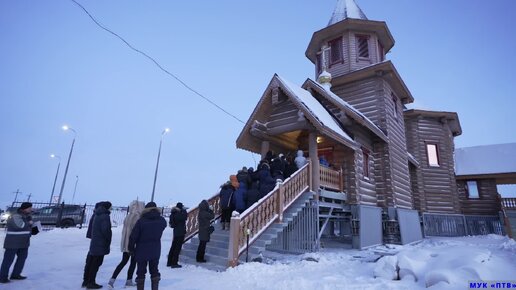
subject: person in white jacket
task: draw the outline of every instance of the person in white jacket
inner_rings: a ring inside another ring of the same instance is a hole
[[[299,169],[304,166],[307,163],[307,159],[304,157],[302,149],[297,151],[297,156],[294,161],[298,169]]]
[[[144,208],[144,202],[135,200],[130,203],[129,208],[129,212],[124,221],[121,240],[121,250],[123,254],[122,260],[116,268],[112,275],[112,277],[108,283],[108,287],[114,288],[114,284],[117,277],[121,271],[123,269],[130,259],[130,263],[129,268],[127,274],[127,278],[125,286],[136,286],[132,279],[136,266],[136,262],[133,258],[128,248],[129,237],[131,233],[133,228],[140,216]]]

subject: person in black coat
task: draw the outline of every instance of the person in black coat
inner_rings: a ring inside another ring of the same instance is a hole
[[[267,163],[263,163],[258,171],[260,180],[259,181],[259,190],[260,194],[259,198],[261,199],[262,198],[266,195],[273,190],[276,185],[276,181],[272,178],[269,167]]]
[[[137,290],[143,290],[144,288],[145,276],[148,264],[151,281],[152,289],[158,289],[158,285],[160,280],[160,274],[158,268],[159,260],[161,252],[161,240],[162,234],[167,225],[166,221],[161,215],[155,202],[149,202],[145,207],[140,218],[136,223],[129,238],[129,249],[134,255],[137,265],[137,276],[136,278]]]
[[[88,282],[88,276],[91,266],[91,256],[88,251],[87,257],[86,258],[84,270],[83,275],[83,279],[82,286],[80,287],[84,288],[87,286]],[[90,239],[91,240],[92,231],[93,227],[93,221],[95,216],[95,212],[98,207],[103,203],[101,202],[97,202],[94,208],[93,213],[89,221],[87,230],[86,234],[86,238]]]
[[[206,200],[202,200],[198,207],[199,207],[198,215],[199,231],[198,237],[200,242],[198,247],[196,257],[196,262],[203,263],[207,262],[204,257],[207,243],[210,239],[211,232],[213,228],[210,224],[212,219],[215,217],[214,213],[209,204]]]
[[[254,181],[251,183],[251,187],[248,190],[246,194],[246,209],[250,207],[260,199],[259,184],[259,182],[258,181]]]
[[[104,256],[110,253],[110,247],[112,236],[110,216],[111,203],[108,201],[104,202],[101,202],[96,210],[95,209],[94,217],[91,228],[91,238],[89,251],[88,255],[90,256],[90,263],[86,278],[86,289],[99,289],[103,286],[96,284],[96,276],[98,271],[104,260]]]
[[[235,188],[230,181],[229,181],[222,185],[219,193],[221,210],[221,218],[222,230],[229,229],[229,225],[231,217],[231,214],[234,209],[233,200],[233,196],[236,189]]]
[[[185,238],[186,232],[186,223],[188,216],[186,210],[181,202],[178,202],[171,212],[169,224],[173,229],[173,242],[170,249],[168,256],[167,267],[176,268],[181,268],[182,266],[178,264],[179,255]]]

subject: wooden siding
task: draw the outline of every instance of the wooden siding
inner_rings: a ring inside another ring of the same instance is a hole
[[[413,208],[411,187],[409,173],[404,123],[400,115],[396,121],[392,113],[393,107],[391,94],[392,89],[385,80],[380,77],[373,77],[333,88],[334,93],[342,98],[349,103],[367,117],[388,135],[389,140],[387,144],[383,143],[374,144],[372,149],[372,154],[374,165],[376,200],[379,206],[391,206],[410,209]],[[364,183],[359,183],[357,186],[371,189],[372,187]],[[362,157],[358,156],[356,161],[358,166],[361,166]],[[364,193],[370,194],[365,189]]]
[[[319,45],[319,51],[321,50],[323,45],[328,45],[328,42],[339,37],[342,37],[342,44],[343,62],[341,63],[330,65],[330,53],[328,50],[325,55],[328,65],[328,71],[333,77],[337,77],[381,61],[378,45],[378,38],[376,35],[369,32],[351,31],[346,31],[341,34],[336,35],[330,39],[326,39],[321,43]],[[357,35],[369,36],[368,42],[369,58],[367,59],[358,58],[357,43],[356,39]],[[315,67],[315,78],[317,79],[319,75],[317,69],[317,64]]]
[[[378,38],[374,34],[363,32],[365,33],[359,32],[352,32],[348,33],[349,53],[349,58],[351,67],[350,68],[351,72],[370,65],[379,62],[378,53],[378,46],[377,48]],[[368,41],[369,59],[363,59],[358,57],[357,41],[357,35],[365,36],[369,37]]]
[[[475,180],[477,183],[479,194],[479,198],[468,198],[465,187],[466,181],[461,180],[457,182],[457,189],[462,209],[462,213],[466,215],[497,215],[501,208],[500,202],[497,191],[496,183],[496,179],[478,179],[480,180]]]
[[[453,136],[448,124],[435,117],[429,117],[421,116],[411,117],[406,119],[406,134],[408,151],[416,158],[420,166],[412,176],[417,179],[413,185],[417,190],[414,197],[417,201],[416,208],[420,211],[442,213],[460,213],[460,207],[454,174],[454,161],[453,157],[454,147]],[[438,149],[439,161],[439,166],[430,166],[428,161],[426,143],[436,144]]]

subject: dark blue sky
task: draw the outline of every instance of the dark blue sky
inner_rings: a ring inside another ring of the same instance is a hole
[[[11,203],[16,189],[20,189],[23,200],[32,192],[32,200],[48,201],[58,162],[48,156],[54,152],[62,157],[58,190],[73,135],[59,129],[67,123],[79,133],[64,192],[65,201],[71,202],[76,174],[79,178],[75,201],[92,203],[101,199],[111,199],[115,204],[126,205],[135,197],[149,201],[161,131],[168,126],[172,131],[164,139],[156,190],[156,200],[163,205],[181,200],[190,207],[215,193],[228,176],[242,166],[254,166],[253,155],[236,149],[235,141],[243,125],[192,93],[114,37],[97,27],[78,6],[69,0],[49,1],[6,0],[0,3],[0,205]],[[132,44],[155,58],[167,69],[240,119],[246,121],[275,72],[298,85],[314,74],[313,65],[303,56],[312,33],[326,26],[336,2],[332,0],[316,1],[236,1],[98,1],[80,1],[101,23],[121,35]],[[458,112],[464,134],[456,139],[456,147],[516,142],[516,130],[513,124],[516,84],[516,38],[513,30],[516,26],[516,1],[508,0],[391,1],[357,0],[360,6],[369,19],[386,21],[397,43],[387,58],[392,60],[416,100],[415,108]]]

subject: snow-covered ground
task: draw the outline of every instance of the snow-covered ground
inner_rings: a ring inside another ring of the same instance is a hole
[[[165,268],[166,258],[171,242],[172,231],[167,227],[162,242],[162,257],[160,263],[161,278],[160,290],[197,289],[403,289],[456,289],[469,289],[469,281],[489,280],[501,282],[511,280],[516,284],[516,242],[505,237],[495,235],[455,238],[430,238],[414,245],[400,246],[384,246],[364,251],[333,249],[324,249],[320,252],[297,256],[279,255],[277,260],[271,264],[250,263],[222,272],[209,271],[194,265],[185,265],[180,269]],[[80,289],[85,258],[90,241],[85,238],[86,229],[56,229],[47,232],[43,232],[32,238],[27,262],[23,273],[29,279],[0,285],[0,289],[9,290],[55,290]],[[122,255],[119,250],[121,227],[113,228],[112,253],[106,257],[97,277],[97,282],[105,286]],[[122,284],[126,274],[126,267],[118,277],[115,288],[123,288]],[[396,253],[378,259],[377,252]],[[5,231],[0,229],[0,242],[3,246]],[[150,282],[147,278],[146,289],[150,289]]]

